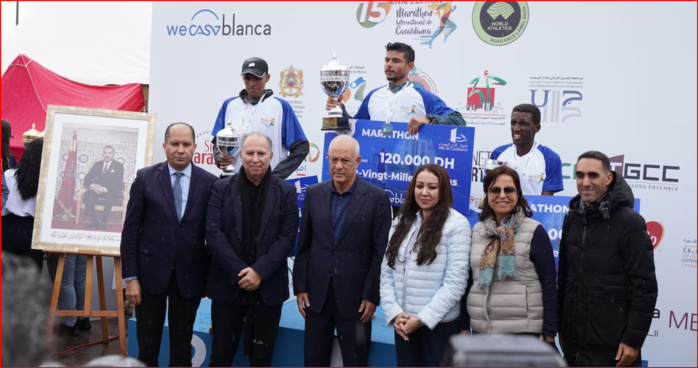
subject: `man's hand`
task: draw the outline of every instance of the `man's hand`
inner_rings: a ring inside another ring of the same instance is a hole
[[[358,312],[361,313],[363,312],[361,319],[362,323],[369,323],[374,314],[376,309],[376,305],[369,301],[364,299],[362,301]]]
[[[303,317],[304,318],[306,318],[305,308],[310,307],[309,299],[308,294],[307,292],[302,292],[297,294],[297,302],[299,311]]]
[[[638,349],[629,346],[623,343],[620,343],[618,351],[615,360],[618,361],[616,366],[619,367],[627,366],[635,361],[638,355]]]
[[[261,283],[262,279],[260,275],[249,266],[241,271],[237,276],[242,278],[238,283],[239,287],[247,291],[252,291],[258,289]]]
[[[227,156],[220,155],[218,158],[218,166],[222,169],[228,168],[226,167],[230,165],[235,161],[235,157],[225,155]]]
[[[413,135],[417,134],[418,131],[422,124],[429,124],[429,120],[426,116],[422,116],[420,117],[412,117],[409,122],[408,125],[408,130],[409,134]]]
[[[336,96],[328,96],[328,99],[326,105],[326,110],[330,110],[339,105],[341,109],[341,102],[340,102],[343,98],[343,94],[338,97]]]
[[[127,280],[126,289],[126,296],[127,300],[135,306],[139,306],[141,303],[141,288],[138,279]]]
[[[460,335],[466,335],[470,336],[471,335],[471,331],[468,329],[464,330],[463,329],[460,333]]]

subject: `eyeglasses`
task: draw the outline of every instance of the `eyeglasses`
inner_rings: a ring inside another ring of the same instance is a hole
[[[493,186],[489,188],[489,193],[492,194],[499,195],[501,192],[502,190],[503,189],[497,186]],[[508,187],[503,188],[505,194],[508,195],[512,195],[516,193],[516,188],[512,186],[508,186]]]

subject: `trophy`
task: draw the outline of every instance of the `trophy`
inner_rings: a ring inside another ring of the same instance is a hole
[[[349,69],[338,62],[334,53],[332,60],[321,68],[321,85],[324,92],[329,96],[333,96],[337,99],[346,91],[349,85]],[[341,106],[337,106],[329,110],[328,116],[323,118],[323,123],[322,130],[343,131],[350,131],[349,119],[343,117],[343,112]]]
[[[232,157],[239,149],[241,136],[232,127],[228,126],[217,133],[216,138],[216,148],[220,154],[220,156],[227,157]],[[231,176],[234,172],[234,164],[232,164],[222,170],[221,177],[226,177]]]

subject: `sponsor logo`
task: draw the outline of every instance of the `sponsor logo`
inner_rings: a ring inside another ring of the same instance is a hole
[[[678,191],[679,187],[679,175],[680,167],[675,165],[636,163],[625,162],[625,154],[609,158],[612,169],[619,175],[623,176],[631,188],[655,191]],[[561,164],[562,170],[562,176],[564,180],[576,180],[576,163],[564,162]]]
[[[435,82],[431,77],[420,69],[415,67],[408,75],[408,80],[412,83],[415,88],[421,88],[426,90],[436,95],[438,94]]]
[[[302,90],[304,86],[303,77],[303,71],[299,69],[295,69],[292,64],[288,69],[282,70],[280,74],[279,90],[279,94],[284,97],[298,97],[302,95]]]
[[[261,118],[260,121],[261,124],[268,128],[270,128],[274,126],[274,124],[275,120],[273,118],[269,119]]]
[[[223,14],[220,16],[212,10],[206,9],[201,9],[195,13],[187,23],[183,24],[172,24],[166,25],[166,31],[168,36],[177,37],[200,37],[223,36],[271,36],[271,25],[267,24],[251,24],[240,22],[240,18],[236,19],[236,14],[229,15]]]
[[[438,148],[439,150],[454,151],[464,152],[468,152],[468,148],[467,141],[468,141],[464,134],[458,134],[458,128],[453,128],[450,134],[449,143],[439,143]]]
[[[213,155],[212,132],[211,130],[207,130],[199,133],[196,136],[196,141],[201,143],[200,138],[204,137],[205,139],[202,144],[197,144],[197,149],[194,153],[192,160],[196,165],[214,165],[215,169],[215,161]]]
[[[488,44],[496,46],[503,46],[512,43],[522,35],[528,23],[529,17],[529,11],[527,2],[523,1],[514,2],[494,1],[477,1],[473,9],[472,18],[473,26],[478,37]]]
[[[684,239],[683,242],[682,252],[681,259],[682,267],[691,269],[696,270],[696,254],[697,256],[696,247],[696,238],[693,239]]]
[[[531,95],[531,103],[541,109],[541,122],[556,123],[579,122],[582,116],[582,99],[583,77],[533,76],[529,78],[529,88]]]
[[[344,103],[348,113],[353,116],[357,111],[364,99],[367,93],[366,89],[367,87],[367,81],[365,78],[367,73],[365,65],[349,65],[350,76],[355,79],[350,82],[348,87],[342,96],[342,102]]]
[[[668,324],[669,328],[674,328],[680,330],[693,331],[697,331],[698,317],[696,313],[680,312],[675,312],[674,310],[670,310],[670,312]]]
[[[462,105],[457,108],[468,122],[468,124],[477,125],[506,125],[507,115],[500,102],[495,99],[497,88],[494,86],[504,86],[508,83],[503,79],[490,74],[486,69],[481,77],[476,77],[469,82],[471,86],[467,88],[467,98],[465,108]],[[499,88],[500,93],[503,89]]]
[[[486,174],[486,161],[490,158],[492,151],[475,151],[473,155],[473,161],[471,182],[478,183],[484,182],[484,178]]]
[[[416,107],[415,104],[410,106],[402,106],[401,108],[401,112],[404,113],[409,116],[413,115],[417,112],[415,111]]]
[[[309,152],[303,163],[301,163],[296,171],[296,175],[301,177],[305,177],[309,165],[319,160],[320,155],[320,151],[319,147],[315,143],[309,142]]]
[[[392,206],[400,206],[404,203],[405,197],[404,193],[400,192],[394,192],[388,189],[385,189],[385,192],[389,195],[389,199]]]
[[[664,229],[663,225],[659,222],[655,221],[650,221],[646,223],[647,231],[653,245],[653,249],[657,250],[657,249],[661,242],[663,238],[664,234]]]
[[[633,163],[625,162],[625,155],[620,155],[609,158],[611,167],[617,174],[622,175],[633,189],[645,189],[657,191],[678,191],[678,185],[679,181],[678,176],[679,166],[641,163]]]
[[[391,1],[364,1],[359,3],[356,14],[357,21],[363,28],[371,28],[384,21],[391,9]]]

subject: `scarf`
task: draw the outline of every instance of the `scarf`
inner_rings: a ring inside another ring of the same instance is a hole
[[[609,210],[610,208],[610,202],[609,200],[612,194],[611,190],[607,190],[600,198],[593,202],[589,202],[586,206],[584,201],[580,199],[580,206],[579,211],[582,216],[586,217],[587,213],[594,211],[598,211],[602,213],[604,219],[610,218]]]
[[[498,274],[498,280],[502,281],[507,277],[516,277],[516,269],[515,246],[514,237],[518,230],[519,225],[525,217],[524,211],[520,209],[502,219],[501,224],[498,228],[494,216],[488,217],[483,223],[486,230],[486,235],[489,239],[480,260],[478,286],[480,288],[485,288],[490,286],[493,280],[495,264],[499,263]]]

